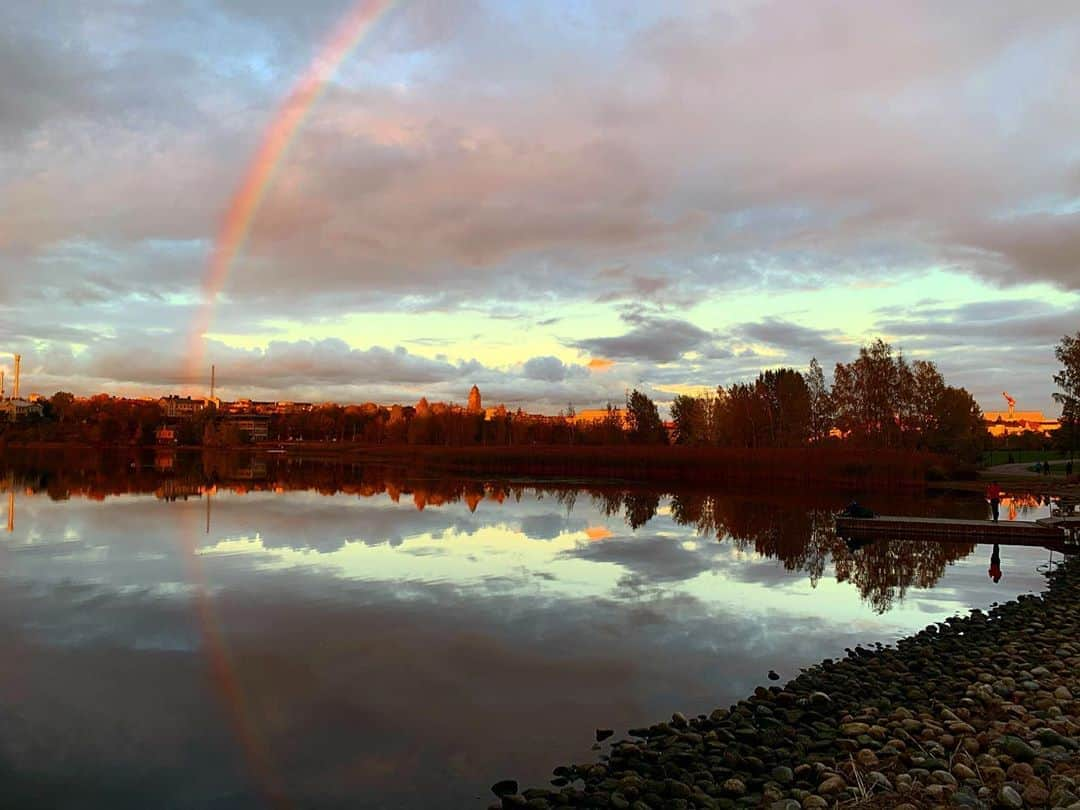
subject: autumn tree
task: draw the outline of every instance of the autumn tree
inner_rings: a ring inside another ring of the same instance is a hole
[[[877,446],[894,447],[898,442],[903,370],[906,365],[901,357],[894,357],[891,346],[878,338],[869,346],[862,346],[856,360],[848,364],[838,363],[835,369],[832,397],[836,412],[837,425],[841,431],[857,441]]]
[[[946,386],[938,393],[924,440],[927,449],[939,452],[947,452],[969,461],[974,461],[985,445],[986,431],[981,410],[972,396],[966,389]]]
[[[1080,429],[1080,330],[1074,336],[1064,335],[1055,349],[1055,357],[1062,365],[1060,372],[1053,375],[1053,380],[1060,390],[1052,394],[1054,401],[1061,405],[1061,427],[1058,432],[1061,436],[1062,446],[1074,452],[1077,448]]]
[[[635,443],[642,444],[667,444],[667,436],[655,402],[635,388],[628,396],[626,401],[628,430],[630,440]]]
[[[906,427],[924,436],[939,430],[938,418],[941,414],[942,402],[946,387],[944,379],[934,363],[926,360],[916,360],[910,366],[910,385],[906,392],[909,398],[908,417]]]
[[[807,388],[809,411],[809,438],[813,441],[821,441],[827,438],[833,425],[833,414],[832,399],[824,377],[823,370],[816,358],[812,358],[805,380]]]
[[[698,397],[687,395],[677,395],[672,403],[671,410],[672,419],[675,425],[675,443],[681,445],[692,445],[697,446],[709,443],[709,427],[708,400],[704,397]]]

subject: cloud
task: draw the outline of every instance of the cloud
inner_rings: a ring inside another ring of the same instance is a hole
[[[955,344],[955,338],[962,338],[977,346],[984,343],[986,347],[1000,347],[1004,338],[1015,348],[1025,344],[1044,346],[1056,343],[1062,335],[1071,333],[1080,322],[1078,312],[1073,308],[1051,305],[1042,300],[1018,300],[977,302],[957,307],[941,307],[935,306],[911,309],[905,318],[892,317],[880,321],[880,328],[887,333],[922,342]]]
[[[1015,280],[1016,274],[1049,280],[1068,290],[1080,290],[1080,213],[1069,213],[1032,215],[980,222],[961,233],[961,237],[969,247],[978,253],[968,263],[1003,284]]]
[[[755,343],[762,343],[782,350],[788,355],[805,355],[804,363],[809,361],[810,357],[831,358],[851,353],[852,347],[843,340],[837,330],[823,330],[806,327],[779,317],[769,317],[760,321],[736,325],[731,331],[740,339]]]
[[[628,315],[623,318],[634,327],[621,336],[586,339],[570,342],[569,345],[589,353],[622,360],[649,361],[660,363],[669,363],[677,361],[684,355],[707,345],[714,338],[710,333],[685,320],[651,315]]]
[[[558,382],[564,380],[567,375],[567,367],[561,360],[553,356],[533,357],[524,363],[523,370],[524,376],[531,379],[542,380],[552,382]]]
[[[745,370],[716,340],[752,317],[733,310],[706,333],[701,309],[728,293],[760,297],[747,338],[799,356],[844,350],[847,344],[813,317],[799,324],[773,301],[788,293],[843,285],[867,313],[892,300],[889,285],[908,279],[964,278],[980,291],[1038,283],[1074,302],[1080,172],[1072,136],[1080,127],[1080,24],[1067,1],[987,10],[974,0],[912,9],[900,0],[793,8],[776,0],[744,4],[594,3],[570,14],[556,5],[457,1],[401,5],[339,68],[277,165],[224,290],[217,317],[267,344],[275,323],[340,318],[356,312],[467,312],[512,300],[542,338],[619,361],[618,374],[682,384]],[[158,328],[183,345],[224,212],[288,92],[351,5],[343,0],[312,0],[301,12],[289,2],[81,4],[44,0],[0,5],[0,292],[19,307],[3,311],[7,341],[86,344],[95,334],[134,350],[141,335]],[[663,308],[620,335],[584,335],[581,327],[627,303]],[[347,360],[362,371],[387,366],[416,386],[446,370],[373,355]],[[687,363],[681,381],[657,365]]]

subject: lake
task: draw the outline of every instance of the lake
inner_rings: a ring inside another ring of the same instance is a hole
[[[1002,547],[1000,582],[988,578],[990,547],[969,544],[879,543],[853,549],[833,535],[830,516],[849,496],[801,498],[791,493],[669,492],[556,482],[451,480],[413,470],[323,464],[279,458],[68,457],[0,461],[0,516],[14,507],[9,533],[0,532],[0,777],[0,806],[222,808],[266,807],[365,808],[487,807],[492,782],[508,777],[544,785],[554,765],[591,758],[596,727],[625,731],[681,712],[702,713],[745,697],[774,670],[786,680],[803,668],[859,644],[888,643],[938,620],[1042,588],[1047,551]],[[900,499],[864,496],[878,511],[985,518],[982,498],[958,495]],[[1037,498],[1018,497],[1002,510],[1027,519],[1046,513]]]

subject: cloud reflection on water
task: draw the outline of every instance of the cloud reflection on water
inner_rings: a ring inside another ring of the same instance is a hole
[[[702,712],[745,696],[773,668],[785,675],[854,644],[888,640],[967,608],[1037,587],[1039,551],[1021,549],[1002,554],[1006,577],[998,587],[987,581],[982,549],[969,560],[914,559],[910,582],[892,581],[874,556],[844,548],[820,532],[805,505],[713,498],[707,527],[687,520],[689,497],[602,495],[574,499],[526,489],[509,498],[423,497],[423,511],[407,495],[414,482],[393,497],[250,492],[215,495],[210,535],[202,534],[203,500],[167,502],[136,495],[99,501],[20,496],[19,526],[4,542],[0,595],[0,634],[9,664],[0,670],[0,772],[19,792],[40,788],[55,806],[140,807],[168,796],[176,807],[248,807],[261,803],[235,745],[228,718],[213,690],[180,544],[182,524],[199,526],[192,536],[249,715],[288,794],[302,807],[484,806],[490,782],[510,774],[538,783],[556,763],[586,756],[594,726],[626,728],[679,711]],[[892,596],[881,614],[865,583],[880,574]]]

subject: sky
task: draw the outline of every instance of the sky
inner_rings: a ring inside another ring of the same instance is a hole
[[[950,383],[968,388],[986,411],[1004,409],[1003,389],[1025,410],[1060,411],[1051,401],[1054,344],[1080,326],[1080,12],[1074,2],[731,2],[400,0],[380,16],[338,66],[326,47],[368,0],[11,0],[0,5],[0,369],[23,355],[23,391],[136,394],[205,391],[213,362],[221,397],[356,402],[464,401],[475,383],[486,401],[546,412],[599,407],[636,387],[660,400],[753,378],[762,368],[849,362],[862,345],[880,336],[909,357],[934,360]],[[230,209],[286,100],[313,66],[326,83],[274,165],[219,289],[208,283]]]

